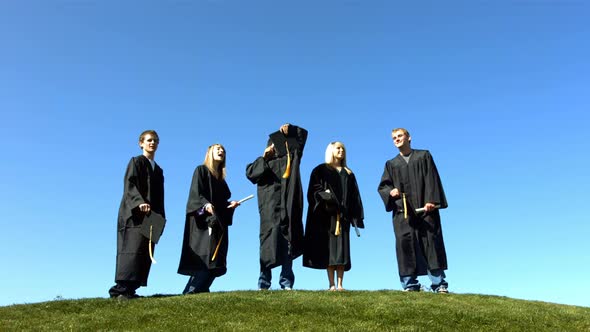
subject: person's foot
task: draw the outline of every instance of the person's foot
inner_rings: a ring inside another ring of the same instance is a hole
[[[418,292],[421,290],[418,288],[407,288],[402,291],[406,292]]]
[[[293,289],[290,287],[284,287],[283,290],[290,291]]]
[[[330,286],[329,291],[336,291],[336,287],[334,286]]]
[[[337,289],[337,291],[345,291],[345,289],[341,286],[340,285]]]
[[[136,294],[118,294],[120,295],[112,296],[110,297],[113,299],[115,299],[121,301],[125,301],[139,298],[142,297]]]
[[[436,291],[436,293],[447,294],[449,293],[448,288],[445,286],[440,286]]]

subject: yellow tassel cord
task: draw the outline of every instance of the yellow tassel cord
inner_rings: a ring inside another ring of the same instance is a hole
[[[149,256],[152,262],[152,263],[156,264],[157,263],[153,256],[152,245],[152,233],[153,227],[154,226],[150,225],[150,231],[149,248]]]
[[[404,211],[404,219],[407,219],[408,218],[407,211],[407,207],[406,196],[404,192],[402,195],[403,199]]]
[[[286,179],[290,177],[291,169],[291,161],[289,149],[288,144],[288,142],[285,142],[287,153],[287,164],[286,169],[283,175],[282,174],[282,178]]]
[[[216,259],[220,245],[222,241],[223,237],[223,232],[219,240],[213,255],[211,261],[214,261]]]
[[[341,212],[337,211],[336,221],[336,225],[335,236],[339,236],[341,233],[340,217],[340,213]]]

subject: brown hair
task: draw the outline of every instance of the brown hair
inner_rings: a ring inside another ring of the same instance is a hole
[[[411,136],[408,130],[404,128],[396,128],[392,130],[391,134],[395,133],[393,132],[402,131],[406,136],[410,137]]]
[[[156,131],[154,130],[146,130],[142,132],[139,137],[139,143],[143,142],[144,138],[149,134],[151,134],[156,140],[159,144],[159,137]]]

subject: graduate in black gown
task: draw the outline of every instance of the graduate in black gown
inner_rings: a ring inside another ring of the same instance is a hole
[[[326,147],[325,162],[315,167],[311,174],[307,193],[308,207],[305,234],[305,244],[303,258],[303,266],[316,269],[326,269],[328,274],[329,291],[344,290],[342,283],[344,272],[351,270],[350,241],[350,233],[351,227],[364,228],[364,213],[357,182],[354,173],[347,167],[345,146],[340,142],[332,142]],[[334,271],[337,275],[337,284],[335,283]]]
[[[192,180],[187,204],[184,234],[178,273],[191,276],[182,294],[209,292],[214,279],[225,274],[227,270],[226,264],[229,240],[228,226],[232,225],[234,210],[240,204],[236,201],[229,201],[231,194],[230,190],[225,180],[226,172],[226,157],[225,148],[220,144],[213,144],[207,150],[204,163],[195,168]]]
[[[141,286],[146,286],[151,263],[149,254],[150,239],[143,235],[141,231],[145,216],[151,213],[156,213],[165,218],[164,203],[164,181],[163,170],[154,160],[159,143],[158,134],[152,130],[146,130],[139,136],[139,145],[144,154],[131,158],[128,164],[124,179],[124,191],[119,210],[117,228],[117,249],[115,285],[109,289],[110,298],[129,299],[138,297],[135,291]]]
[[[258,283],[258,289],[269,289],[271,285],[272,274],[271,269],[278,266],[282,266],[279,283],[281,288],[289,290],[293,287],[295,278],[292,268],[292,261],[301,255],[303,251],[303,194],[299,167],[307,137],[307,130],[291,124],[284,124],[279,130],[269,135],[269,139],[264,154],[246,167],[246,176],[252,183],[257,184],[258,201],[260,216],[260,273]]]
[[[447,269],[447,260],[442,231],[439,210],[447,207],[447,203],[440,178],[432,156],[428,150],[417,150],[411,148],[411,137],[408,131],[403,128],[392,129],[392,136],[394,144],[399,150],[399,155],[386,162],[383,174],[378,189],[380,195],[385,205],[386,211],[393,211],[393,223],[396,240],[396,250],[399,274],[402,286],[405,291],[419,291],[421,286],[416,277],[428,274],[432,284],[430,289],[439,293],[448,293],[448,285],[444,271]],[[416,209],[423,209],[425,212],[416,212]]]

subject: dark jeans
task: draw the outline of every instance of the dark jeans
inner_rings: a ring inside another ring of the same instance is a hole
[[[295,277],[292,268],[292,259],[289,252],[289,244],[286,239],[282,239],[279,247],[281,258],[282,263],[280,276],[279,283],[282,289],[289,289],[293,288]],[[261,264],[259,277],[258,284],[259,289],[269,289],[271,286],[272,274],[271,269],[266,267]]]
[[[192,294],[197,293],[210,292],[210,287],[216,277],[212,275],[208,270],[199,270],[196,274],[190,277],[184,290],[183,289],[183,294]]]
[[[444,270],[440,269],[436,269],[434,270],[428,270],[428,276],[431,282],[431,290],[436,292],[441,286],[447,288],[449,283],[445,280],[446,276]],[[400,279],[403,289],[420,290],[421,286],[415,274],[410,276],[401,276]]]

